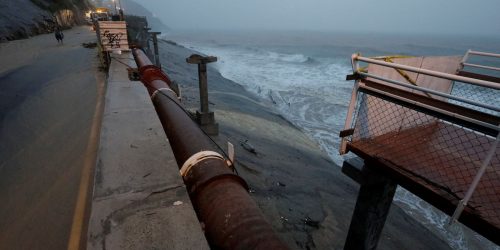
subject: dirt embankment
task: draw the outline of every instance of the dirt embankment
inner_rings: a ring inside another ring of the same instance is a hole
[[[63,27],[67,28],[84,22],[84,14],[85,10],[89,9],[90,5],[87,0],[18,0],[14,1],[10,0],[0,0],[0,42],[28,38],[35,35],[52,32],[53,28],[56,23]]]

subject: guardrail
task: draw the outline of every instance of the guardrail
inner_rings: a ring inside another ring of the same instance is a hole
[[[465,66],[477,68],[485,69],[489,70],[500,71],[500,69],[499,67],[495,67],[484,65],[482,65],[469,63],[465,62],[469,59],[470,55],[473,55],[487,57],[491,57],[500,58],[500,54],[484,52],[469,50],[468,50],[465,55],[461,63],[463,68],[463,66]]]
[[[491,110],[496,112],[500,112],[500,107],[483,103],[466,98],[458,97],[429,89],[423,88],[407,83],[397,81],[368,73],[362,72],[358,62],[363,62],[370,63],[387,67],[397,69],[423,74],[439,78],[465,83],[475,84],[474,85],[491,89],[500,90],[500,84],[495,82],[482,80],[473,78],[444,73],[395,63],[388,62],[361,56],[358,54],[353,54],[351,58],[352,66],[354,74],[364,77],[370,77],[390,83],[418,90],[426,93],[439,95],[462,103],[466,103]],[[352,120],[358,93],[359,82],[357,80],[354,85],[348,110],[346,122],[344,128],[346,130],[352,126]],[[482,126],[485,126],[496,131],[500,131],[500,127],[468,118],[459,114],[453,114],[454,116],[458,116],[463,119],[468,120]],[[345,153],[346,142],[343,138],[340,149],[341,154]],[[482,52],[480,55],[487,55],[496,57],[500,55],[496,54]],[[439,112],[449,115],[449,112],[442,110],[436,110]],[[469,54],[479,54],[479,52],[468,51]]]

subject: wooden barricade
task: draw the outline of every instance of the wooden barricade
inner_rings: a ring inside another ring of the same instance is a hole
[[[99,36],[100,42],[104,51],[126,51],[130,50],[128,43],[126,21],[98,21],[98,27],[97,31]]]

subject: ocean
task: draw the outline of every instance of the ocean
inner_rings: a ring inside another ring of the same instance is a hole
[[[243,85],[247,90],[271,102],[276,110],[286,119],[292,123],[317,142],[321,147],[338,166],[342,165],[343,157],[339,155],[338,150],[340,140],[338,135],[344,124],[354,81],[345,81],[345,76],[352,73],[350,58],[353,53],[360,53],[365,56],[400,55],[420,56],[457,55],[463,56],[468,49],[497,53],[500,53],[500,39],[476,37],[433,35],[406,35],[359,33],[306,31],[179,31],[166,34],[163,38],[208,55],[218,56],[218,62],[213,65],[224,77]],[[474,249],[478,246],[484,249],[498,249],[495,244],[491,243],[461,225],[455,225],[450,228],[445,227],[448,217],[402,188],[399,187],[394,201],[410,214],[418,218],[432,231],[441,236],[455,249]],[[500,60],[470,58],[470,62],[500,67]]]

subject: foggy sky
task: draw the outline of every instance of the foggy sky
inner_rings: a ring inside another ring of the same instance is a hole
[[[434,33],[473,35],[482,35],[500,37],[500,0],[414,0],[410,1],[400,0],[294,0],[134,0],[150,10],[166,24],[173,29],[236,29],[297,30],[344,31],[398,33]]]

